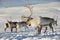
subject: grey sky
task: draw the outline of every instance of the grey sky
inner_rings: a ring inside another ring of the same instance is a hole
[[[31,4],[44,4],[54,2],[60,2],[60,0],[0,0],[0,7],[11,7],[22,6],[28,3]]]
[[[26,13],[27,14],[29,14],[29,10],[27,8],[23,7],[20,7],[28,3],[33,5],[34,9],[33,7],[33,10],[35,13],[40,13],[46,10],[45,8],[49,9],[50,11],[50,8],[53,9],[55,10],[54,11],[58,8],[59,9],[60,9],[60,0],[0,0],[0,16],[10,16],[10,15],[14,16],[18,15],[22,15]],[[53,8],[57,8],[55,9]],[[59,10],[59,11],[60,11],[60,10]]]

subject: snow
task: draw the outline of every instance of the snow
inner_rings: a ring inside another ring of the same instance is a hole
[[[46,33],[43,33],[43,31],[45,30],[45,28],[42,29],[42,33],[41,34],[37,34],[37,31],[33,28],[32,27],[28,27],[27,30],[23,30],[24,28],[21,28],[21,30],[20,29],[18,29],[18,32],[15,32],[15,29],[14,32],[10,32],[10,29],[8,28],[6,32],[4,32],[5,24],[7,19],[9,19],[9,16],[12,16],[13,21],[21,21],[21,20],[19,20],[20,19],[20,16],[25,15],[25,14],[28,15],[28,13],[30,13],[29,10],[24,7],[10,7],[10,8],[9,7],[8,8],[0,8],[0,13],[2,13],[0,14],[0,40],[60,40],[60,7],[56,7],[55,6],[53,7],[51,6],[51,3],[50,6],[48,6],[49,4],[44,4],[42,5],[42,4],[36,4],[36,5],[33,5],[34,8],[33,8],[33,14],[32,17],[43,16],[43,17],[50,17],[50,18],[53,18],[53,17],[55,15],[55,16],[58,16],[58,19],[57,20],[58,20],[58,25],[57,26],[54,26],[55,33],[52,33],[50,28],[48,27],[48,29]],[[47,5],[48,7],[45,7],[45,5]],[[7,16],[7,19],[5,18]],[[44,7],[41,7],[44,6]],[[25,11],[25,10],[27,10]],[[53,5],[53,4],[52,5]],[[40,5],[41,5],[41,6]],[[59,6],[59,5],[58,5]],[[51,8],[52,7],[52,8]]]
[[[27,28],[27,30],[23,30],[23,28],[21,28],[21,30],[17,32],[16,33],[14,29],[14,32],[12,32],[8,31],[9,29],[8,30],[7,28],[7,32],[2,31],[4,32],[0,32],[0,40],[60,40],[60,18],[58,18],[58,26],[55,26],[54,29],[56,32],[54,33],[52,33],[50,28],[49,27],[46,33],[43,33],[44,29],[43,27],[42,32],[41,34],[37,34],[36,32],[37,32],[34,28],[30,27]],[[2,23],[1,26],[4,26],[2,24],[4,23]],[[0,30],[2,30],[1,28]]]
[[[37,34],[37,32],[34,28],[30,27],[27,28],[27,30],[22,30],[25,28],[21,28],[20,32],[18,29],[18,32],[15,32],[15,29],[14,32],[10,32],[8,28],[7,31],[7,32],[2,31],[4,32],[0,32],[0,40],[59,40],[60,38],[60,18],[58,18],[58,26],[56,26],[54,27],[55,33],[52,33],[50,28],[48,26],[48,29],[46,33],[43,33],[44,29],[43,27],[42,32],[41,34]],[[3,24],[4,24],[3,22],[0,26],[4,27],[3,26]],[[2,30],[1,28],[0,30]]]
[[[31,31],[28,32],[27,30],[27,32],[25,31],[26,32],[22,31],[20,32],[16,32],[18,33],[13,32],[13,33],[10,32],[0,33],[0,40],[21,40],[19,39],[24,40],[55,40],[60,39],[60,34],[59,33],[55,33],[45,34],[37,34]]]

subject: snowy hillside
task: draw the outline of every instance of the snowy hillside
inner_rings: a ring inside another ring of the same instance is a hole
[[[60,0],[0,0],[0,40],[60,40]],[[32,13],[33,13],[31,17],[35,18],[35,17],[39,16],[52,18],[56,19],[54,18],[58,16],[57,21],[58,26],[57,24],[57,26],[53,26],[55,32],[53,34],[50,28],[48,26],[47,32],[45,33],[43,33],[45,29],[46,28],[42,28],[42,33],[41,34],[37,34],[37,30],[31,27],[28,27],[25,31],[25,28],[23,27],[18,29],[16,33],[16,31],[14,28],[12,33],[8,27],[5,33],[4,27],[5,29],[5,26],[6,28],[5,23],[7,23],[7,20],[17,21],[17,22],[21,21],[21,17],[22,15],[29,16],[30,14],[30,10],[28,8],[24,7],[26,4],[31,4],[32,8],[33,6],[32,10],[33,8]]]
[[[59,17],[60,13],[59,15],[60,10],[56,11],[56,9],[47,9],[46,8],[45,13],[40,13],[36,14],[37,13],[33,14],[33,18],[35,14],[35,16],[35,17],[40,15],[41,16],[52,17],[55,15],[58,16],[58,26],[54,26],[54,30],[57,31],[55,33],[51,33],[50,29],[51,30],[48,26],[48,29],[46,33],[43,33],[44,29],[43,27],[42,32],[42,34],[38,34],[36,33],[37,31],[33,28],[30,27],[26,30],[22,30],[25,28],[21,28],[20,32],[18,29],[18,32],[13,32],[11,34],[10,29],[7,29],[7,32],[4,32],[5,25],[4,20],[2,20],[2,18],[5,18],[3,17],[1,18],[0,16],[1,20],[3,21],[0,22],[0,28],[1,26],[0,31],[0,40],[60,40],[60,15]],[[13,30],[15,31],[15,29]],[[50,16],[50,15],[51,15],[52,16]],[[15,17],[15,16],[14,15],[14,17]]]

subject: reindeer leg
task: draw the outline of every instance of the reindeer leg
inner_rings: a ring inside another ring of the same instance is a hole
[[[52,31],[53,32],[54,32],[53,27],[51,27]]]
[[[38,25],[37,29],[38,27],[38,34],[41,34],[42,26],[40,28]]]
[[[47,31],[47,27],[46,26],[44,33]]]
[[[5,27],[4,31],[6,32],[7,27],[6,29]]]
[[[39,27],[37,25],[38,35],[40,32],[39,31]]]
[[[52,25],[52,23],[49,24],[49,25],[52,30],[53,33],[54,31]]]
[[[11,28],[11,33],[13,30],[13,28]]]
[[[58,25],[56,20],[54,23],[55,27],[56,26]]]
[[[17,33],[17,29],[16,27],[16,31]]]
[[[27,30],[27,28],[29,27],[25,26],[25,30]]]
[[[40,28],[40,33],[41,35],[42,26]]]
[[[26,27],[23,28],[26,30]]]

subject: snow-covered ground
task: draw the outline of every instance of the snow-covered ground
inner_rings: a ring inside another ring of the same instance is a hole
[[[47,31],[47,33],[37,34],[35,29],[34,28],[30,28],[26,30],[22,30],[18,32],[11,32],[13,33],[9,32],[4,32],[0,33],[0,40],[60,40],[60,31],[59,33],[60,30],[56,29],[57,30],[59,30],[54,33],[50,33],[52,32]]]
[[[17,31],[16,33],[14,28],[14,32],[10,32],[10,29],[8,27],[7,32],[4,32],[5,25],[2,21],[0,24],[1,28],[0,29],[1,30],[0,33],[0,40],[60,40],[60,17],[58,15],[58,26],[54,26],[55,33],[52,33],[50,28],[48,26],[48,29],[46,33],[43,33],[44,29],[43,27],[42,32],[41,34],[37,34],[37,32],[34,28],[30,27],[29,26],[26,30],[23,28],[21,28],[20,32],[18,29],[18,33]],[[23,31],[23,29],[24,29],[24,30]]]
[[[30,11],[28,11],[30,10],[22,5],[25,5],[25,2],[27,1],[23,0],[18,0],[20,1],[12,0],[14,1],[10,0],[0,0],[3,2],[0,2],[1,3],[0,6],[0,40],[60,40],[60,0],[59,1],[55,0],[51,1],[53,0],[46,0],[48,1],[42,0],[33,0],[32,2],[32,0],[28,3],[31,3],[33,7],[33,12],[32,16],[33,18],[39,16],[47,17],[54,18],[54,16],[58,16],[57,22],[58,20],[58,25],[57,26],[53,26],[53,27],[55,31],[55,33],[52,33],[50,28],[48,26],[48,29],[46,33],[43,33],[43,31],[46,29],[44,28],[43,27],[42,32],[41,34],[37,34],[37,32],[34,28],[30,27],[29,27],[25,30],[24,28],[18,29],[18,33],[17,31],[16,33],[14,28],[14,32],[10,32],[10,31],[9,27],[6,31],[7,32],[4,32],[5,24],[7,21],[7,20],[20,21],[22,21],[20,19],[22,15],[29,16]],[[11,18],[10,19],[10,17],[11,17]],[[23,29],[24,29],[24,30],[23,31]]]

